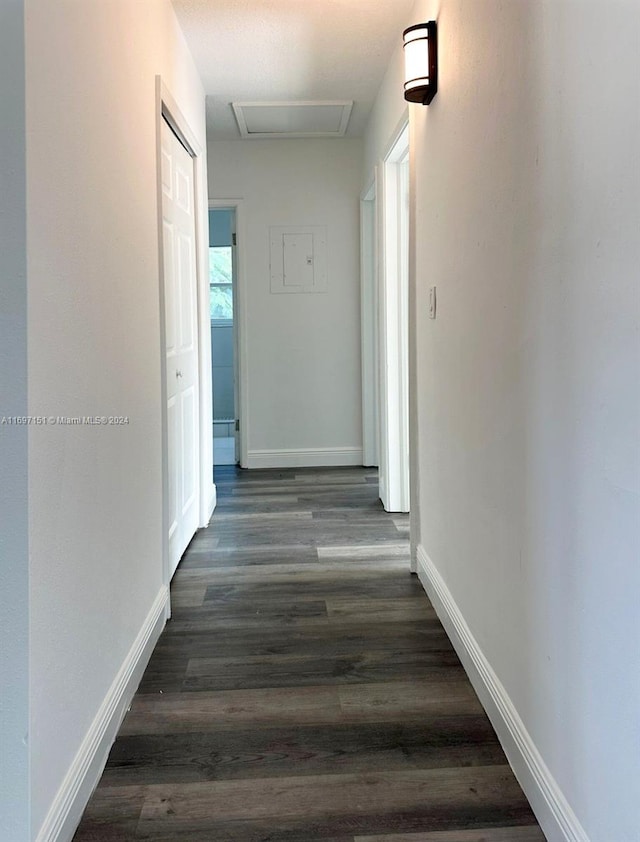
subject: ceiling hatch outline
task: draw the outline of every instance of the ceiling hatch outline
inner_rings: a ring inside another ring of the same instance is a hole
[[[353,105],[353,100],[332,100],[308,101],[270,101],[232,102],[231,105],[235,115],[241,137],[245,139],[308,138],[315,137],[344,137],[347,129]]]

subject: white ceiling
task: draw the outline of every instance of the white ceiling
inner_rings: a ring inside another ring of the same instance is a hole
[[[401,41],[402,32],[414,0],[171,0],[201,75],[207,95],[207,118],[209,137],[213,139],[237,139],[240,135],[230,103],[236,101],[354,100],[354,105],[346,136],[363,135],[368,115],[393,50]]]

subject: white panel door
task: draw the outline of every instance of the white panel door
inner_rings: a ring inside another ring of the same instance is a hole
[[[162,121],[162,194],[165,324],[165,337],[167,400],[169,525],[169,572],[172,576],[185,549],[197,529],[199,505],[198,456],[198,371],[196,238],[194,183],[194,161],[167,123]]]

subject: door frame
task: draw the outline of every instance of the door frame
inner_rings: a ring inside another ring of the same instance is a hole
[[[409,182],[409,119],[407,110],[395,131],[379,166],[380,175],[378,188],[379,218],[378,240],[379,244],[379,330],[380,362],[379,366],[380,446],[380,495],[386,511],[409,512],[410,506],[409,434],[409,310],[409,196],[400,195],[404,177]]]
[[[164,251],[162,231],[162,157],[161,136],[163,119],[167,122],[190,154],[194,164],[194,204],[196,247],[196,306],[198,378],[198,392],[199,404],[197,420],[198,474],[198,498],[199,528],[207,526],[216,504],[216,489],[212,478],[213,444],[210,435],[205,435],[204,430],[211,431],[211,369],[208,273],[204,271],[208,264],[208,253],[205,249],[204,227],[209,221],[202,216],[206,200],[206,163],[202,149],[193,130],[160,76],[156,76],[156,161],[157,183],[158,262],[160,319],[161,434],[162,468],[162,581],[169,591],[170,572],[168,530],[169,516],[168,428],[167,411],[166,350],[164,278]],[[165,616],[170,617],[170,599],[168,594]]]
[[[244,200],[236,198],[222,199],[217,198],[208,200],[208,209],[231,209],[235,211],[236,236],[235,257],[235,283],[233,300],[234,330],[234,370],[236,378],[236,404],[235,409],[238,426],[240,467],[246,468],[248,460],[249,423],[248,368],[246,282],[245,239],[246,225]]]

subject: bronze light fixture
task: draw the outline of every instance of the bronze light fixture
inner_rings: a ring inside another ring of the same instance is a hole
[[[408,27],[403,33],[403,42],[405,61],[404,97],[407,101],[426,105],[430,104],[437,91],[437,24],[435,20]]]

